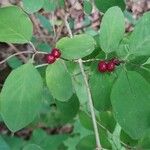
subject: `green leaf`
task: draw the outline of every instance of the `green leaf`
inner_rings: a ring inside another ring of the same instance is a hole
[[[69,121],[74,118],[79,110],[79,101],[76,95],[73,95],[71,99],[67,101],[63,102],[60,101],[56,101],[56,103],[57,107],[64,116],[64,119],[67,119]]]
[[[50,12],[54,11],[59,7],[64,7],[64,2],[65,4],[64,0],[44,0],[44,6],[43,6],[45,11]]]
[[[150,127],[150,120],[149,116],[150,112],[150,85],[141,75],[136,72],[132,71],[129,71],[125,72],[123,70],[113,87],[111,95],[111,98],[113,109],[114,114],[117,121],[125,132],[129,134],[133,139],[138,139],[142,137],[147,131]]]
[[[114,131],[113,134],[109,134],[108,132],[108,138],[112,146],[112,150],[117,150],[115,149],[121,150],[125,150],[124,147],[122,147],[120,139],[121,128],[119,124],[117,123]]]
[[[10,148],[3,138],[0,136],[0,150],[10,150]]]
[[[138,144],[138,148],[140,149],[149,150],[150,148],[150,129],[140,140]]]
[[[90,87],[93,100],[94,106],[98,111],[103,111],[107,110],[111,107],[110,96],[111,90],[115,77],[115,75],[113,74],[102,74],[98,72],[94,72],[90,77],[89,84]]]
[[[86,103],[87,103],[88,96],[86,88],[84,79],[83,78],[82,74],[77,74],[79,75],[74,75],[73,78],[73,85],[78,98],[79,98],[80,104],[83,105]]]
[[[62,57],[68,59],[76,59],[84,57],[90,54],[94,51],[95,47],[95,41],[92,36],[84,34],[79,34],[81,35],[77,35],[72,38],[65,37],[58,41],[56,47],[60,49],[62,52]]]
[[[149,29],[150,23],[150,13],[149,12],[145,13],[141,19],[140,19],[135,27],[135,28],[132,34],[131,35],[129,47],[130,46],[129,52],[130,50],[130,54],[133,54],[137,56],[144,55],[150,55],[150,49],[149,51],[150,45],[150,27]]]
[[[92,130],[93,130],[93,126],[91,118],[92,117],[87,115],[89,114],[85,113],[87,112],[81,111],[79,113],[79,119],[81,123],[83,126],[84,127],[87,129]]]
[[[112,133],[113,132],[115,128],[116,122],[113,115],[111,111],[106,111],[104,112],[100,112],[99,117],[100,115],[99,119],[100,117],[100,124],[104,126],[106,129],[107,127],[107,131],[108,130]]]
[[[116,51],[120,42],[124,35],[125,29],[125,21],[124,16],[120,8],[116,7],[112,7],[104,14],[101,25],[100,32],[100,45],[103,51],[106,51],[104,52],[109,53],[113,51]]]
[[[132,146],[132,147],[137,145],[138,141],[139,140],[136,140],[132,139],[129,135],[122,130],[121,133],[120,137],[121,141],[125,143],[130,146]]]
[[[90,1],[86,0],[84,0],[83,3],[85,13],[90,14],[92,11],[92,5]]]
[[[13,57],[7,61],[8,65],[13,69],[15,69],[22,65],[23,64],[22,61],[15,56],[16,57]]]
[[[37,46],[37,48],[39,51],[46,52],[50,53],[52,48],[51,48],[49,44],[43,43],[39,43]]]
[[[44,0],[44,6],[43,6],[45,11],[48,12],[55,11],[55,10],[57,7],[57,5],[55,1],[53,0]]]
[[[76,147],[77,150],[94,150],[96,148],[95,137],[94,135],[89,135],[81,139],[77,146]]]
[[[26,64],[12,71],[6,80],[2,90],[0,99],[1,113],[3,119],[6,124],[11,131],[14,132],[21,129],[26,126],[33,121],[39,110],[42,102],[41,100],[42,96],[42,91],[43,86],[42,79],[38,72],[34,67],[32,64]]]
[[[123,10],[124,10],[126,5],[125,4],[124,0],[95,0],[96,7],[102,12],[106,12],[110,7],[117,6],[121,8]]]
[[[14,136],[6,135],[2,137],[4,138],[4,139],[8,144],[10,148],[11,146],[11,150],[18,150],[23,149],[21,148],[25,146],[27,142],[21,138]]]
[[[47,28],[48,33],[49,32],[53,30],[52,28],[52,24],[51,24],[49,19],[42,15],[38,13],[37,15],[36,13],[36,15],[40,21],[42,25],[46,30]]]
[[[142,65],[145,65],[150,64],[150,58],[146,59],[148,60]]]
[[[31,14],[35,12],[36,12],[41,9],[44,3],[44,1],[42,0],[23,0],[23,5],[24,9],[27,13]]]
[[[41,150],[43,149],[39,146],[35,144],[29,144],[22,149],[24,150]]]
[[[58,100],[62,101],[66,101],[71,98],[71,97],[73,94],[72,82],[70,74],[69,74],[65,65],[63,61],[62,60],[58,60],[53,64],[49,65],[46,70],[46,79],[47,85],[53,97],[57,99]]]
[[[32,36],[32,29],[33,31],[32,23],[28,16],[22,11],[22,9],[16,6],[8,6],[10,7],[6,7],[0,8],[0,42],[13,43],[28,43],[30,40]]]
[[[31,138],[32,143],[39,145],[43,150],[51,150],[49,149],[54,150],[58,150],[59,145],[65,140],[66,140],[68,136],[64,134],[56,135],[51,135],[45,134],[47,133],[42,130],[42,129],[38,129],[34,131]]]

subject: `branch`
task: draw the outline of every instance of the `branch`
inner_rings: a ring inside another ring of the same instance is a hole
[[[96,120],[96,115],[95,115],[93,103],[91,94],[87,78],[86,73],[85,73],[82,61],[82,59],[79,59],[78,61],[80,68],[81,72],[83,76],[86,87],[87,92],[88,94],[88,98],[90,110],[91,115],[94,129],[96,141],[96,146],[97,144],[96,150],[102,150],[102,147],[101,147],[99,135],[98,128]],[[68,21],[68,13],[65,17],[64,21],[68,31],[70,38],[73,38],[73,35],[68,22],[67,19]]]
[[[87,77],[84,71],[83,62],[82,64],[82,59],[79,59],[78,61],[81,71],[81,72],[83,76],[87,91],[89,100],[89,104],[92,120],[95,133],[95,135],[97,146],[97,150],[101,150],[102,148],[100,142],[98,128],[96,119],[96,115],[95,115],[93,103],[91,94],[89,86]]]
[[[14,54],[11,55],[5,59],[1,61],[0,60],[0,65],[4,63],[8,60],[15,56],[23,54],[31,54],[35,52],[29,51],[21,51],[23,52],[18,52]]]
[[[12,44],[8,44],[10,43],[7,44],[17,53],[20,52],[18,48]],[[27,62],[27,58],[22,54],[20,54],[20,57],[23,61],[25,64]]]
[[[37,68],[43,67],[49,65],[46,63],[45,64],[41,64],[34,67]]]
[[[39,24],[38,20],[40,20],[36,18],[35,15],[32,14],[31,17],[31,19],[34,25],[37,30],[37,31],[44,42],[47,43],[47,41],[40,27],[39,28]]]

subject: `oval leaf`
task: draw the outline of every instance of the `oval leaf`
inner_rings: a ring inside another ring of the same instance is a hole
[[[123,37],[124,36],[125,28],[125,21],[124,16],[120,8],[118,7],[112,7],[104,14],[101,25],[100,32],[100,45],[103,51],[107,53],[109,53],[113,51],[116,51],[118,47],[119,43]]]
[[[28,16],[21,10],[22,9],[16,6],[8,6],[10,7],[6,7],[0,8],[0,42],[13,43],[28,43],[30,40],[32,36],[32,23]]]
[[[150,49],[149,51],[150,45],[150,26],[149,28],[150,24],[150,13],[148,12],[149,13],[145,13],[143,17],[139,20],[132,34],[130,40],[130,42],[129,47],[130,45],[129,51],[131,54],[138,55],[138,56],[141,55],[150,55]]]
[[[12,71],[6,80],[2,90],[0,99],[1,113],[3,119],[6,124],[10,130],[14,132],[24,127],[33,121],[38,112],[40,108],[42,96],[42,90],[43,86],[42,79],[37,70],[34,68],[32,64],[26,64]]]
[[[10,147],[9,146],[1,136],[0,137],[0,150],[10,150]]]
[[[92,11],[92,7],[93,9],[91,2],[87,0],[84,0],[83,3],[83,8],[85,12],[85,13],[90,14]]]
[[[75,117],[79,110],[79,101],[76,95],[73,95],[71,99],[68,101],[63,102],[59,101],[56,100],[56,103],[57,107],[60,111],[63,116],[64,114],[64,119],[68,121],[69,121]]]
[[[81,139],[79,143],[77,144],[76,149],[79,150],[94,150],[96,147],[95,139],[94,135],[89,135]]]
[[[115,79],[113,74],[102,74],[98,72],[96,72],[92,75],[91,75],[89,83],[90,87],[93,100],[94,106],[98,111],[102,111],[107,110],[111,107],[110,96],[111,90],[113,83],[114,79]]]
[[[117,6],[121,8],[123,11],[125,8],[125,1],[123,0],[95,0],[96,7],[102,12],[106,12],[110,7]]]
[[[23,0],[23,4],[24,10],[28,13],[33,13],[41,9],[44,4],[44,0]]]
[[[141,75],[136,72],[130,71],[126,72],[122,72],[113,87],[111,95],[111,99],[114,113],[116,119],[121,126],[124,130],[126,132],[134,139],[138,139],[142,137],[150,127],[150,117],[149,119],[150,113],[150,85]]]
[[[82,35],[77,35],[72,38],[65,37],[58,41],[56,47],[60,49],[62,52],[62,57],[68,59],[78,59],[86,56],[90,54],[94,51],[95,47],[95,41],[92,36],[84,34],[80,34]]]
[[[66,101],[71,98],[71,97],[73,93],[72,82],[70,74],[69,74],[63,61],[61,60],[56,61],[54,64],[48,66],[46,70],[46,79],[47,85],[53,97],[57,99],[58,100],[62,101]]]

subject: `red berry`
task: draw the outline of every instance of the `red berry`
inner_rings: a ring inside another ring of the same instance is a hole
[[[111,61],[107,63],[107,71],[110,72],[114,71],[115,69],[115,63],[112,61]]]
[[[49,64],[51,64],[55,62],[56,58],[51,54],[46,54],[45,57],[45,61]]]
[[[107,65],[106,61],[100,61],[98,65],[98,70],[102,73],[106,72],[107,70]]]
[[[54,48],[53,47],[51,54],[56,58],[60,58],[61,54],[62,53],[58,50],[60,49]]]

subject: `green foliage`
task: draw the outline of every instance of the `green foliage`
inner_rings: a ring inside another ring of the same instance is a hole
[[[40,14],[35,15],[37,16],[41,23],[45,30],[46,28],[48,32],[49,30],[49,32],[52,31],[52,26],[49,19],[48,19],[44,16]]]
[[[89,83],[91,90],[93,100],[94,104],[94,106],[98,111],[102,111],[107,110],[111,108],[110,95],[112,86],[114,82],[115,76],[116,75],[110,74],[100,74],[97,70],[97,72],[95,71],[90,77]],[[97,67],[97,64],[96,65]]]
[[[150,149],[150,139],[149,135],[150,129],[150,118],[149,120],[150,108],[150,43],[149,37],[150,31],[150,12],[145,13],[137,22],[128,11],[122,12],[125,8],[125,4],[124,0],[95,0],[96,7],[102,12],[106,12],[103,16],[99,32],[92,28],[91,22],[93,3],[88,0],[84,0],[82,4],[85,13],[82,23],[85,27],[80,33],[71,37],[63,37],[59,35],[59,26],[63,26],[63,21],[54,16],[50,21],[48,14],[55,15],[56,10],[59,8],[66,10],[66,1],[62,0],[22,0],[24,10],[30,14],[34,13],[40,24],[40,28],[46,33],[46,39],[49,34],[55,37],[46,44],[45,40],[38,39],[34,34],[32,38],[32,24],[26,13],[20,8],[16,6],[0,7],[0,42],[24,44],[30,42],[31,37],[37,51],[40,61],[39,62],[38,57],[34,60],[33,54],[29,55],[29,62],[23,65],[20,57],[14,57],[6,61],[12,70],[2,87],[0,95],[0,121],[5,123],[9,130],[15,132],[29,125],[31,130],[33,130],[31,137],[28,141],[21,138],[15,136],[3,135],[0,138],[0,149],[7,150],[16,150],[20,149],[27,150],[83,150],[92,150],[96,148],[92,116],[90,112],[88,99],[90,95],[87,91],[90,89],[91,94],[94,106],[95,115],[101,144],[103,149],[116,150],[124,150],[131,146],[131,149],[142,149],[146,150]],[[97,67],[100,60],[105,60],[107,64],[112,58],[116,58],[122,62],[119,66],[116,65],[114,71],[110,72],[108,70],[104,73],[98,72]],[[52,64],[42,66],[44,62],[42,58],[46,52],[50,54],[51,50],[56,47],[61,51],[61,57]],[[69,131],[74,130],[69,134],[65,134],[51,135],[51,127],[57,130],[65,124],[69,124]],[[135,26],[133,32],[125,33],[125,16],[129,22]],[[75,26],[76,20],[68,16],[67,20],[74,35],[76,32]],[[78,60],[82,58],[83,68],[79,65]],[[81,72],[81,67],[85,71],[86,77]],[[88,84],[85,82],[87,77]],[[58,33],[53,30],[55,28]],[[57,37],[60,40],[56,41]]]
[[[118,47],[119,44],[123,37],[125,30],[125,23],[124,16],[120,8],[116,7],[111,7],[113,8],[108,9],[108,11],[104,14],[101,25],[100,32],[100,45],[103,51],[107,53],[109,53],[113,51],[117,51]]]
[[[42,102],[41,100],[42,96],[42,86],[43,86],[41,77],[35,68],[30,64],[26,64],[12,71],[6,80],[0,96],[0,111],[3,119],[6,124],[10,130],[14,132],[21,129],[31,123],[37,114],[39,110],[40,106]]]
[[[24,10],[28,13],[32,14],[32,13],[36,12],[41,9],[44,3],[44,1],[42,0],[23,0],[23,4]]]
[[[84,34],[79,34],[81,35],[77,35],[72,38],[65,37],[58,41],[56,47],[60,49],[62,52],[62,57],[68,59],[76,59],[84,57],[90,54],[94,51],[95,45],[95,41],[92,36],[91,36]]]
[[[47,85],[53,97],[57,99],[58,100],[62,101],[66,101],[71,98],[71,97],[73,94],[73,90],[71,78],[70,74],[69,74],[65,65],[63,61],[61,60],[56,61],[54,64],[48,66],[46,70],[46,79]],[[60,84],[61,82],[62,86]],[[63,85],[63,89],[62,87]]]
[[[64,0],[44,0],[44,7],[43,5],[44,10],[48,12],[52,12],[56,10],[58,7],[63,7],[64,5]]]
[[[78,112],[79,108],[79,103],[78,99],[76,95],[73,95],[71,99],[68,101],[63,102],[59,101],[56,101],[57,108],[58,108],[63,115],[64,116],[64,120],[70,121],[71,119],[75,117]],[[71,108],[73,109],[70,109]]]
[[[13,57],[7,61],[8,65],[13,69],[15,69],[22,65],[23,64],[20,59],[17,58],[17,57]]]
[[[150,84],[148,84],[144,78],[139,74],[133,71],[129,71],[125,72],[123,71],[119,76],[116,82],[113,87],[111,95],[111,99],[113,108],[114,115],[118,122],[121,126],[132,138],[137,139],[141,138],[147,131],[149,129],[149,125],[150,121],[149,116],[150,111],[149,109],[150,105],[149,100],[150,102],[150,92],[149,94],[150,88]],[[122,97],[119,96],[122,95]]]
[[[149,17],[150,19],[150,13],[148,12],[143,15],[143,16],[138,22],[132,34],[130,40],[130,42],[129,47],[130,45],[129,52],[131,54],[133,54],[137,56],[144,55],[150,55],[150,49],[149,51],[150,43],[149,35],[150,33],[149,26],[150,22]]]
[[[0,149],[3,150],[10,150],[10,148],[3,138],[0,136]]]
[[[79,117],[80,121],[84,128],[85,126],[86,129],[93,130],[93,125],[91,119],[90,115],[89,117],[88,114],[86,112],[82,111],[79,112]]]
[[[7,143],[11,149],[12,150],[16,150],[21,149],[28,143],[25,141],[21,138],[13,136],[9,137],[11,136],[3,136],[4,139]]]
[[[42,148],[41,148],[37,145],[33,144],[29,144],[22,149],[24,150],[42,150]]]
[[[0,42],[13,43],[28,43],[30,41],[32,34],[32,24],[29,18],[22,10],[22,9],[16,6],[10,6],[6,7],[0,8]]]
[[[50,135],[46,134],[43,130],[39,129],[38,129],[34,131],[32,136],[31,138],[31,142],[38,145],[44,150],[49,150],[50,147],[52,150],[58,150],[59,145],[65,140],[66,140],[68,136],[64,134],[56,135]]]
[[[125,4],[124,0],[95,0],[96,7],[102,12],[106,12],[110,7],[117,6],[121,8],[123,11],[125,8]]]
[[[86,150],[90,150],[95,149],[96,146],[95,139],[94,135],[89,135],[85,137],[81,139],[81,140],[76,147],[77,150],[85,149]]]
[[[79,99],[81,105],[84,105],[87,101],[88,96],[86,88],[84,82],[83,78],[81,74],[77,74],[79,75],[74,75],[73,80],[73,85],[76,93]]]
[[[92,11],[92,5],[90,1],[86,0],[84,0],[83,3],[85,13],[90,14]]]

